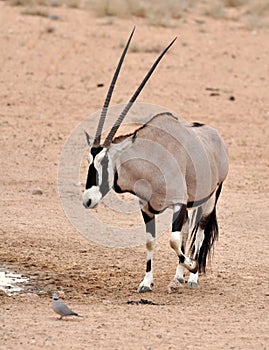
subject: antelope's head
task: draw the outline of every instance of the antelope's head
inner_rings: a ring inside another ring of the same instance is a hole
[[[120,143],[116,144],[112,143],[115,135],[123,120],[152,74],[155,69],[162,58],[172,45],[176,39],[176,37],[159,56],[156,60],[139,86],[121,113],[111,129],[102,145],[101,142],[101,135],[107,112],[113,91],[123,62],[133,35],[135,28],[134,28],[130,36],[124,49],[110,85],[101,113],[95,137],[91,137],[88,133],[85,132],[88,145],[89,145],[90,149],[88,156],[89,167],[85,190],[83,194],[83,204],[85,208],[94,208],[98,203],[109,191],[112,187],[114,182],[114,172],[116,160],[132,143],[131,139],[127,139]]]
[[[86,132],[86,138],[88,143],[90,147],[90,151],[88,155],[88,160],[89,164],[88,173],[85,190],[83,194],[83,204],[85,208],[94,208],[98,203],[110,190],[113,186],[114,182],[114,178],[115,166],[116,160],[124,150],[126,150],[132,143],[131,139],[124,142],[116,144],[111,144],[108,146],[94,145],[93,140]]]

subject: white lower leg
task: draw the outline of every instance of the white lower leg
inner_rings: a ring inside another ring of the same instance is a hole
[[[182,266],[186,268],[190,271],[192,272],[196,272],[198,265],[197,261],[194,260],[188,257],[184,254],[183,253],[180,247],[180,232],[176,231],[171,233],[170,242],[170,246],[174,249],[180,259],[181,256],[183,261],[181,262]]]
[[[182,252],[180,248],[180,240],[181,232],[177,231],[173,232],[171,232],[170,240],[170,244],[171,248],[175,250],[175,251],[178,256],[183,254],[182,253]]]
[[[197,233],[196,232],[195,246],[194,257],[196,257],[196,256],[199,252],[204,240],[204,232],[199,226]]]
[[[151,234],[152,233],[147,233],[147,241],[146,245],[147,249],[147,265],[146,272],[145,276],[143,280],[140,284],[138,288],[138,292],[141,292],[151,290],[151,288],[153,285],[153,267],[152,260],[153,256],[154,238]]]
[[[174,279],[178,280],[180,283],[184,283],[184,279],[185,269],[183,266],[184,265],[178,264],[176,271],[176,273],[174,277]]]
[[[194,258],[198,260],[198,257],[200,249],[203,243],[204,237],[204,231],[199,227],[197,232],[196,235],[194,250],[194,255],[193,253]],[[199,272],[197,271],[194,273],[190,273],[190,275],[188,281],[188,287],[191,288],[198,288],[198,280]]]
[[[199,288],[198,287],[198,277],[199,273],[198,271],[195,273],[190,273],[190,275],[188,281],[188,288],[195,289]]]

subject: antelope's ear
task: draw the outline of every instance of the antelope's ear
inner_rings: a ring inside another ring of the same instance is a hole
[[[116,157],[117,158],[119,156],[133,144],[132,139],[133,138],[129,138],[125,140],[124,141],[117,144],[111,144],[108,151],[111,157],[112,158]]]
[[[85,135],[87,143],[90,147],[92,147],[94,140],[94,138],[92,137],[84,130]]]

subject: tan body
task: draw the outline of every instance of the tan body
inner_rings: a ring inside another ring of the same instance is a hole
[[[228,171],[228,156],[226,146],[216,130],[206,125],[194,126],[178,119],[169,113],[162,113],[157,115],[132,135],[122,142],[130,142],[130,138],[133,138],[133,144],[125,150],[116,162],[118,177],[117,184],[121,190],[135,193],[138,197],[148,202],[155,212],[159,212],[169,207],[179,204],[195,205],[208,198],[225,179]]]

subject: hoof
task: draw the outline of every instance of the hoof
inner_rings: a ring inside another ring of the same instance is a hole
[[[173,280],[169,283],[169,284],[167,288],[169,294],[174,292],[178,292],[182,287],[184,282],[183,280],[183,283],[179,281],[182,279],[175,279]]]
[[[139,286],[138,290],[136,290],[140,293],[143,293],[152,291],[151,287],[145,286]]]
[[[198,289],[198,283],[196,282],[188,282],[188,288],[193,289]]]

